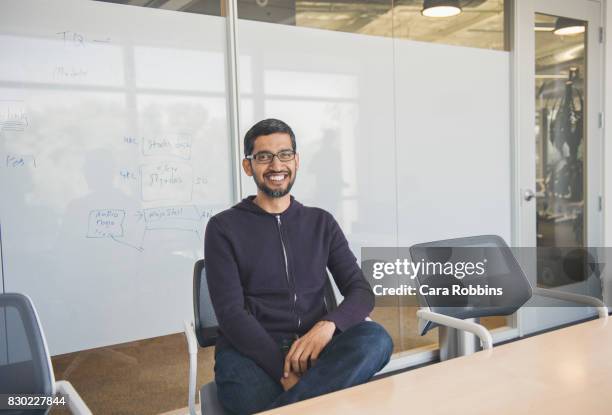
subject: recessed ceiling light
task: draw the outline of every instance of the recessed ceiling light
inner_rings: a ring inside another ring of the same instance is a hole
[[[423,16],[430,17],[448,17],[455,16],[461,13],[463,11],[459,5],[459,0],[424,0],[423,4],[423,8],[421,12]]]
[[[555,26],[551,24],[544,24],[536,23],[534,30],[538,32],[550,32],[554,30],[555,30]]]
[[[579,20],[561,17],[559,17],[556,22],[554,32],[554,34],[559,35],[573,35],[580,34],[585,32],[585,22]]]

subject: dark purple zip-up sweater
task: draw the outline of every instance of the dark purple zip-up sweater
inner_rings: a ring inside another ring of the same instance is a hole
[[[284,358],[278,344],[279,340],[303,335],[319,320],[333,321],[339,330],[343,331],[366,318],[374,307],[374,295],[347,243],[346,238],[332,215],[322,209],[303,206],[292,197],[289,208],[280,214],[270,214],[252,202],[254,196],[250,196],[231,208],[212,217],[208,223],[205,235],[205,264],[210,295],[220,328],[220,336],[216,347],[222,347],[226,342],[258,364],[275,380],[280,381],[282,375]],[[326,268],[330,271],[344,299],[337,309],[327,313],[324,301],[324,284],[327,277]]]

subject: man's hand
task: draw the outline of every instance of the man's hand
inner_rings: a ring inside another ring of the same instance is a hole
[[[329,321],[319,321],[303,336],[294,342],[285,358],[284,373],[285,379],[292,371],[299,375],[303,374],[308,368],[309,360],[311,365],[315,363],[321,351],[331,340],[336,327],[334,322]]]
[[[280,380],[282,386],[285,392],[286,391],[290,389],[298,383],[299,379],[300,379],[298,375],[293,372],[289,372],[287,376],[283,376]]]

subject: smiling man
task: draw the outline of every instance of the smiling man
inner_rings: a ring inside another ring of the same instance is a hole
[[[343,233],[332,215],[321,209],[302,205],[290,195],[299,167],[295,135],[289,126],[280,120],[268,119],[256,123],[245,135],[243,169],[247,175],[253,177],[258,189],[256,196],[247,197],[238,204],[210,218],[205,235],[205,263],[211,300],[219,323],[220,333],[215,352],[215,378],[220,402],[230,413],[247,414],[273,408],[366,382],[389,361],[393,346],[389,335],[379,324],[365,320],[373,308],[374,296],[360,269]],[[336,309],[328,310],[323,297],[328,268],[345,300]]]

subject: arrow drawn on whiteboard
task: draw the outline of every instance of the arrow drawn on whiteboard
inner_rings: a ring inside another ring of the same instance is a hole
[[[141,246],[142,247],[138,247],[129,243],[120,240],[115,238],[116,237],[111,235],[110,238],[114,241],[124,245],[128,246],[137,250],[140,252],[143,252],[144,250],[145,249]]]
[[[144,212],[141,210],[139,210],[139,212],[138,210],[134,216],[138,218],[137,219],[138,221],[142,221],[144,217]]]

